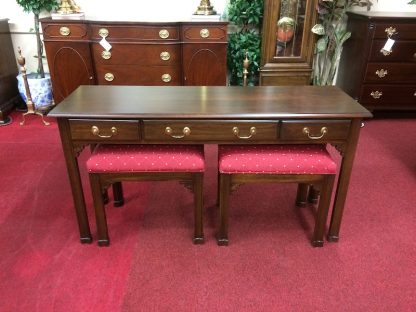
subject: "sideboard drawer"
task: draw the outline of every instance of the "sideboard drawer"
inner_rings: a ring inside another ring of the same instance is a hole
[[[98,63],[108,65],[116,65],[120,64],[131,65],[137,65],[141,64],[146,65],[180,65],[181,53],[180,44],[168,44],[170,45],[163,44],[113,44],[111,51],[105,51],[98,43],[94,43],[92,46],[94,60]]]
[[[183,39],[186,43],[186,41],[206,41],[227,42],[227,30],[226,26],[222,27],[214,26],[200,25],[202,26],[193,25],[191,26],[184,26],[182,31],[183,35]]]
[[[368,63],[366,70],[365,77],[365,82],[380,83],[401,83],[399,82],[408,83],[416,83],[416,64],[400,63]]]
[[[93,25],[91,28],[91,35],[93,39],[97,40],[101,40],[103,35],[105,35],[107,41],[111,42],[113,40],[118,41],[116,40],[143,41],[149,40],[156,41],[166,41],[179,40],[179,28],[175,26],[167,26],[163,25],[157,26],[150,26],[140,25],[136,26],[130,25],[107,25],[103,24],[101,25]]]
[[[388,103],[404,104],[402,103],[413,104],[416,108],[416,84],[412,85],[372,85],[364,85],[362,89],[361,98],[362,103],[366,104],[370,104],[371,106],[378,105],[382,106]]]
[[[397,41],[393,46],[390,53],[386,54],[381,51],[385,44],[386,40],[374,40],[371,49],[369,57],[369,61],[376,62],[391,62],[395,61],[406,62],[416,62],[416,41]]]
[[[334,120],[323,121],[321,120],[317,121],[313,120],[295,121],[288,121],[282,121],[282,124],[280,134],[280,138],[283,140],[293,140],[320,141],[321,139],[326,141],[331,140],[343,140],[347,138],[349,133],[350,124],[350,120],[340,120],[332,121]]]
[[[144,139],[147,141],[178,141],[203,141],[208,142],[212,141],[245,142],[258,142],[262,141],[267,142],[276,141],[278,136],[278,121],[213,121],[193,120],[189,121],[167,120],[144,120]]]
[[[120,141],[125,140],[127,141],[139,139],[139,121],[121,120],[83,120],[73,119],[69,121],[72,139],[75,140],[112,141]]]
[[[87,25],[81,24],[61,23],[63,24],[52,24],[48,25],[43,28],[43,35],[44,39],[59,39],[66,40],[64,39],[73,40],[89,40],[88,36]]]
[[[416,40],[416,24],[403,23],[393,22],[391,23],[377,23],[375,29],[374,38],[381,39],[387,39],[388,35],[388,31],[393,31],[391,38],[395,40]]]
[[[99,65],[96,69],[96,77],[98,84],[103,85],[157,85],[176,86],[181,85],[182,81],[180,66],[151,66],[129,65]]]

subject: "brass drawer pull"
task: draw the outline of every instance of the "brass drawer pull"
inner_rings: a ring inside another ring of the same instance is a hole
[[[310,130],[308,127],[304,127],[303,129],[303,133],[307,135],[309,139],[316,140],[323,138],[326,133],[328,133],[328,128],[326,127],[322,127],[320,131],[321,135],[317,136],[311,135]]]
[[[201,29],[200,32],[200,36],[203,38],[208,38],[210,35],[210,33],[208,29],[204,28],[205,29]]]
[[[396,29],[397,28],[391,27],[387,28],[386,27],[385,31],[387,35],[388,38],[390,38],[394,35],[398,33]]]
[[[170,59],[170,53],[166,51],[164,51],[160,53],[160,59],[166,61]]]
[[[240,131],[238,127],[233,127],[232,131],[235,136],[240,139],[249,139],[253,137],[257,132],[257,131],[256,127],[251,127],[249,131],[250,131],[250,134],[247,136],[240,136],[239,133]]]
[[[111,127],[111,134],[109,135],[104,135],[100,134],[100,129],[96,126],[92,126],[91,129],[92,134],[101,138],[110,138],[116,135],[117,135],[118,131],[116,127]]]
[[[378,91],[374,91],[369,94],[375,99],[379,99],[383,94],[382,92]]]
[[[381,49],[380,52],[385,56],[387,56],[391,54],[392,52],[392,50],[388,51],[384,49]]]
[[[161,77],[162,81],[166,83],[170,82],[171,80],[171,75],[167,74],[163,74]]]
[[[380,78],[381,78],[385,77],[388,73],[388,71],[383,69],[379,69],[381,70],[378,70],[374,73]]]
[[[106,60],[107,60],[111,58],[111,52],[109,51],[103,51],[101,54],[102,58]]]
[[[60,27],[59,31],[62,36],[66,36],[70,35],[70,29],[68,27],[62,26],[64,27]]]
[[[104,28],[100,28],[102,29],[99,29],[98,33],[100,37],[101,36],[102,38],[106,38],[109,34],[109,33],[108,29]]]
[[[165,134],[173,138],[178,139],[184,138],[185,136],[189,136],[191,133],[191,129],[188,127],[184,127],[182,131],[184,133],[181,135],[174,135],[173,133],[173,129],[169,126],[165,128]]]
[[[169,36],[169,31],[165,29],[163,29],[159,31],[159,37],[162,39],[167,39]]]
[[[111,73],[106,73],[104,76],[104,78],[105,80],[110,82],[114,80],[114,75]]]

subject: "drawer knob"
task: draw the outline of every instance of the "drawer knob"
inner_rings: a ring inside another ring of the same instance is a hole
[[[101,36],[102,38],[106,38],[107,37],[109,33],[108,29],[104,28],[100,28],[102,29],[99,29],[98,33],[100,37]]]
[[[169,126],[165,128],[165,134],[171,137],[176,139],[180,139],[190,135],[191,133],[191,129],[188,127],[184,127],[182,130],[183,135],[174,135],[173,133],[173,129]]]
[[[109,51],[103,51],[101,54],[102,58],[106,60],[107,60],[111,58],[111,52]]]
[[[210,35],[210,33],[208,29],[204,28],[205,29],[201,29],[200,32],[200,36],[203,38],[208,38]]]
[[[163,74],[161,77],[162,81],[166,83],[170,82],[171,80],[171,75],[167,74]]]
[[[389,51],[384,49],[381,49],[380,52],[385,56],[387,56],[391,54],[392,52],[392,50]]]
[[[159,31],[159,37],[162,39],[167,39],[169,36],[169,31],[165,29],[163,29]]]
[[[232,131],[235,136],[240,139],[249,139],[253,137],[257,132],[257,131],[256,127],[251,127],[249,131],[250,134],[247,136],[241,136],[239,133],[240,131],[238,127],[233,127]]]
[[[166,61],[170,59],[170,53],[166,51],[164,51],[160,53],[160,59]]]
[[[110,82],[114,80],[114,75],[111,73],[106,73],[104,76],[104,78],[105,80]]]
[[[320,131],[320,135],[312,135],[309,128],[308,127],[304,127],[303,130],[303,132],[309,139],[316,140],[323,138],[326,133],[328,133],[328,128],[326,127],[322,127]]]
[[[383,69],[379,69],[381,70],[378,70],[374,73],[380,78],[381,78],[385,77],[388,73],[388,71]]]
[[[380,97],[384,94],[382,92],[378,91],[374,91],[369,94],[375,99],[377,99],[382,98]]]
[[[66,36],[70,35],[70,29],[68,27],[62,26],[64,27],[60,27],[59,31],[62,36]]]
[[[117,135],[118,131],[116,127],[111,127],[110,132],[111,130],[111,134],[109,135],[104,135],[100,134],[100,129],[96,126],[92,126],[91,129],[92,134],[101,138],[110,138],[116,135]]]
[[[396,28],[391,26],[391,27],[386,28],[385,31],[387,35],[388,38],[390,38],[394,35],[398,33],[396,29]]]

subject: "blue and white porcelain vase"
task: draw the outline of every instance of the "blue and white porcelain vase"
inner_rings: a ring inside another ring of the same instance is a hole
[[[36,78],[37,74],[35,73],[27,74],[27,78],[32,99],[36,110],[46,110],[54,105],[53,99],[51,79],[49,74],[45,74],[45,78]],[[21,74],[17,75],[18,85],[18,89],[20,94],[22,98],[26,104],[26,92],[24,83],[23,78]]]

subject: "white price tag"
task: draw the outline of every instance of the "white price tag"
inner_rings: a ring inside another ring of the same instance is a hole
[[[104,37],[99,43],[106,51],[110,51],[111,47],[112,48],[111,44],[107,41],[106,40]]]
[[[391,52],[391,50],[395,42],[395,40],[389,38],[386,42],[383,48],[383,50],[390,52]]]

